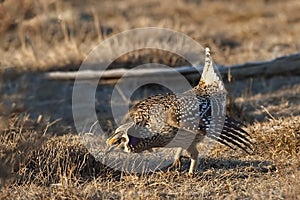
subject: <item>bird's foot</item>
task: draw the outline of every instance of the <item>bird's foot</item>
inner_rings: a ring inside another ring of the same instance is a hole
[[[169,169],[167,170],[168,172],[174,170],[180,170],[181,168],[181,162],[180,158],[176,158],[178,159],[175,159],[171,166],[167,168]]]

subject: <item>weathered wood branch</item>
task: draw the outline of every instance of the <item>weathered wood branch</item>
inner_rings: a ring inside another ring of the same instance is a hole
[[[244,78],[242,77],[257,76],[271,76],[280,74],[281,75],[288,75],[294,73],[300,74],[300,53],[296,53],[298,54],[294,54],[277,58],[269,61],[257,62],[253,62],[237,65],[230,67],[231,69],[232,76],[233,76],[239,79],[239,77]]]
[[[171,68],[156,68],[134,69],[133,70],[121,68],[122,69],[115,69],[102,71],[90,70],[71,72],[63,72],[59,71],[55,72],[48,72],[45,77],[49,79],[64,80],[72,80],[76,79],[85,80],[97,79],[101,76],[102,82],[107,83],[112,83],[116,82],[119,78],[128,78],[135,77],[152,76],[165,75],[165,78],[171,78],[175,75],[179,73],[183,74],[189,78],[199,78],[199,74],[202,70],[202,67],[198,67],[184,66],[185,67]],[[267,76],[295,74],[300,74],[300,53],[287,56],[277,58],[273,60],[260,62],[253,62],[231,66],[219,66],[218,68],[222,76],[227,76],[229,75],[235,79],[243,79],[249,77],[263,77]]]

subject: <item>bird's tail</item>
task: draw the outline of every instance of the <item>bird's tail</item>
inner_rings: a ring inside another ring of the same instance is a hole
[[[251,140],[251,136],[242,128],[244,125],[230,117],[226,116],[224,126],[222,132],[219,134],[212,134],[208,135],[208,136],[229,147],[233,149],[237,149],[234,147],[237,147],[243,150],[248,153],[253,153],[252,143]]]
[[[217,86],[220,91],[224,91],[225,90],[224,85],[217,73],[214,69],[213,66],[213,62],[210,54],[210,50],[207,46],[205,49],[205,63],[201,78],[199,83],[202,83],[206,85],[212,86]]]

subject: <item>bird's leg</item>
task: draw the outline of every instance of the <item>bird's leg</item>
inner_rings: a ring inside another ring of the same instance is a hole
[[[199,154],[196,146],[197,144],[193,142],[189,148],[187,150],[188,153],[190,154],[191,162],[189,170],[189,174],[193,174],[194,171],[198,164],[198,154]]]
[[[182,152],[183,150],[180,146],[177,150],[177,151],[174,157],[174,162],[178,162],[177,163],[179,162],[180,164],[180,157],[182,156]]]
[[[177,151],[174,157],[174,161],[172,165],[174,168],[176,166],[180,168],[181,166],[181,161],[180,160],[182,153],[183,150],[180,146],[177,150]]]
[[[181,166],[181,162],[180,160],[182,153],[183,150],[180,146],[177,150],[177,151],[174,157],[174,161],[173,164],[167,169],[169,170],[173,168],[179,168],[180,170]]]

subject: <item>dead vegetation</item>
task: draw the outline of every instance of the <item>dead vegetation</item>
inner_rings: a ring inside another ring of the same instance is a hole
[[[215,62],[230,65],[250,61],[270,59],[299,51],[299,42],[298,38],[299,28],[298,24],[300,16],[298,11],[300,6],[298,0],[290,0],[285,2],[277,1],[268,1],[258,0],[241,3],[234,1],[229,1],[225,3],[221,1],[199,1],[179,0],[175,2],[157,0],[145,3],[135,0],[131,0],[127,2],[117,1],[104,1],[100,3],[93,2],[83,3],[79,0],[71,1],[48,1],[42,0],[36,1],[30,0],[22,1],[16,4],[14,0],[6,0],[0,4],[1,25],[0,36],[1,40],[0,44],[1,66],[6,67],[17,67],[21,69],[47,69],[53,67],[79,64],[96,45],[113,34],[126,30],[138,27],[146,27],[153,26],[173,29],[184,33],[193,38],[204,46],[209,45],[215,53]],[[142,55],[139,59],[138,53],[134,53],[136,60],[146,58]],[[124,61],[132,60],[131,54]]]
[[[247,127],[255,142],[256,149],[254,155],[246,155],[241,152],[235,152],[218,144],[207,157],[202,159],[197,173],[192,177],[188,177],[187,173],[188,165],[188,159],[183,158],[183,167],[178,171],[160,171],[150,174],[126,174],[114,171],[94,159],[81,143],[78,136],[69,134],[62,136],[44,136],[43,130],[37,131],[30,119],[10,119],[14,125],[0,135],[1,145],[1,171],[5,169],[6,173],[1,173],[2,184],[5,179],[7,184],[1,190],[1,197],[11,199],[26,198],[59,198],[64,197],[73,199],[118,198],[148,198],[152,199],[169,198],[206,198],[210,199],[237,198],[252,198],[256,199],[273,198],[280,198],[295,199],[299,198],[300,157],[300,117],[292,117],[283,119],[271,119],[263,123],[256,123]]]
[[[275,92],[267,87],[269,83],[280,80],[276,78],[270,82],[257,80],[256,88],[261,88],[260,92],[252,94],[252,88],[245,87],[243,91],[238,91],[241,96],[234,101],[240,107],[234,111],[247,122],[247,128],[254,140],[256,149],[254,155],[246,155],[241,152],[235,152],[221,145],[215,146],[208,156],[202,159],[198,170],[193,177],[187,176],[188,159],[183,158],[183,166],[180,170],[168,171],[164,170],[149,174],[127,174],[115,171],[99,162],[90,154],[72,129],[66,126],[55,126],[56,117],[60,100],[70,98],[60,94],[48,110],[56,112],[48,118],[33,117],[27,114],[28,109],[17,99],[31,102],[31,106],[39,105],[38,110],[47,107],[43,104],[34,104],[32,96],[48,100],[51,95],[43,96],[42,89],[59,88],[61,85],[48,82],[35,86],[29,84],[34,74],[23,79],[6,69],[13,69],[19,72],[52,70],[58,68],[67,71],[77,69],[79,64],[96,44],[115,33],[137,27],[155,26],[174,29],[192,37],[201,44],[210,46],[214,53],[215,62],[230,65],[249,61],[268,60],[279,56],[298,52],[300,48],[299,35],[300,4],[297,0],[281,1],[263,1],[257,0],[240,3],[236,1],[204,1],[190,0],[141,2],[136,0],[122,1],[104,1],[100,4],[95,1],[83,4],[79,0],[71,1],[67,0],[61,1],[28,0],[16,2],[12,0],[5,0],[0,2],[0,68],[6,72],[1,82],[0,131],[0,199],[175,199],[300,199],[300,144],[299,85],[290,88],[278,87]],[[122,56],[113,64],[111,68],[127,67],[153,61],[172,66],[185,65],[185,61],[165,52],[161,59],[155,51],[136,51]],[[264,122],[258,122],[257,111],[265,111]],[[35,90],[32,94],[24,92],[27,87]],[[286,82],[296,82],[300,78],[296,76]],[[235,81],[233,76],[232,84],[243,84]],[[104,100],[99,98],[99,104],[104,104]],[[8,81],[20,79],[20,82]],[[68,102],[60,106],[65,108]]]

